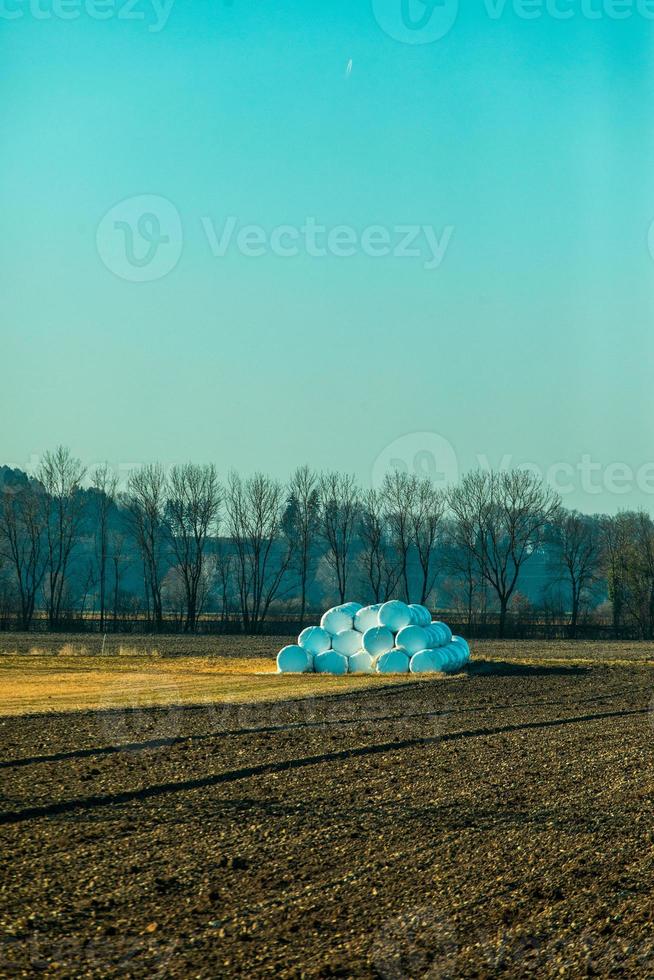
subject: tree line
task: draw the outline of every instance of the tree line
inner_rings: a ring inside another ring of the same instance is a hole
[[[654,637],[654,524],[646,512],[624,512],[615,516],[587,515],[565,509],[558,496],[532,473],[523,470],[470,472],[446,492],[415,474],[391,471],[378,488],[362,489],[353,476],[337,472],[317,473],[302,465],[285,484],[261,473],[246,477],[232,471],[222,480],[213,465],[182,464],[166,469],[156,462],[133,470],[123,491],[108,464],[88,470],[64,447],[46,453],[33,476],[5,469],[0,474],[0,619],[26,630],[43,621],[54,630],[89,617],[103,630],[138,622],[157,632],[174,625],[192,634],[208,621],[238,621],[244,631],[258,633],[270,619],[285,614],[304,624],[311,612],[352,596],[375,603],[393,597],[455,611],[468,624],[488,618],[504,636],[510,619],[529,609],[533,616],[557,613],[566,619],[572,637],[590,616],[608,616],[616,630],[627,626],[644,638]],[[524,594],[530,566],[539,567],[539,598]]]

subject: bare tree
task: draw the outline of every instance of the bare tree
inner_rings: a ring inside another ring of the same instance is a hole
[[[654,637],[654,523],[646,511],[622,512],[614,517],[603,519],[603,560],[609,588],[609,596],[613,604],[614,626],[618,629],[626,620],[636,626],[641,636],[650,639]]]
[[[131,473],[129,479],[127,493],[124,499],[129,522],[142,558],[144,574],[144,588],[154,629],[160,631],[163,621],[163,611],[161,586],[167,552],[167,537],[165,525],[165,513],[167,486],[165,473],[160,464],[149,464]]]
[[[321,475],[319,482],[320,506],[320,532],[326,543],[327,549],[325,556],[328,565],[335,574],[340,602],[345,602],[352,558],[352,548],[358,513],[358,490],[354,476],[334,472]]]
[[[443,568],[447,576],[453,580],[455,595],[461,593],[466,614],[466,621],[469,628],[473,625],[475,613],[485,608],[486,583],[481,574],[472,543],[464,538],[465,530],[456,520],[446,520],[444,527],[444,543]]]
[[[628,569],[631,560],[630,555],[631,547],[629,528],[629,520],[624,513],[613,516],[605,516],[600,519],[601,532],[602,564],[607,583],[609,598],[612,606],[613,628],[616,635],[622,625],[623,615],[626,606]]]
[[[575,511],[566,511],[562,509],[552,527],[553,532],[554,558],[559,570],[566,579],[570,589],[571,611],[570,630],[572,638],[576,637],[580,612],[584,598],[597,579],[600,559],[600,540],[599,529],[596,519],[581,514]]]
[[[314,548],[320,524],[320,499],[317,476],[305,465],[297,469],[291,477],[285,519],[288,534],[295,542],[294,561],[298,576],[300,589],[300,625],[303,626],[306,610],[308,585],[315,559]]]
[[[434,587],[438,571],[435,566],[436,548],[445,507],[443,494],[427,479],[420,479],[417,483],[413,497],[413,506],[410,512],[411,535],[417,556],[421,574],[421,585],[420,604],[426,604]]]
[[[517,585],[519,574],[525,563],[541,546],[547,527],[556,519],[560,506],[559,496],[532,473],[521,470],[497,473],[480,471],[467,474],[459,485],[452,489],[447,498],[458,529],[459,539],[467,543],[482,575],[496,593],[500,608],[499,635],[504,636],[509,601]]]
[[[110,532],[108,545],[109,558],[112,568],[112,610],[113,628],[116,632],[121,590],[121,582],[124,572],[130,563],[130,559],[127,547],[125,535],[118,530],[114,530]]]
[[[630,580],[634,582],[643,635],[648,639],[654,638],[654,523],[649,514],[641,510],[633,514],[632,518],[635,558],[633,562],[633,571]]]
[[[115,508],[118,483],[117,477],[111,470],[107,462],[94,469],[91,479],[91,488],[95,493],[95,539],[97,574],[99,589],[100,613],[100,629],[104,633],[106,614],[106,587],[109,539],[109,523],[111,511]]]
[[[389,540],[385,514],[383,494],[378,489],[371,489],[364,492],[361,499],[359,531],[362,547],[360,555],[360,561],[370,586],[374,602],[381,602],[394,593],[399,577],[399,572],[394,552]]]
[[[13,570],[20,604],[20,623],[23,630],[29,630],[34,616],[37,595],[42,585],[46,569],[45,531],[47,520],[46,502],[42,491],[26,480],[24,484],[4,486],[0,494],[0,554]]]
[[[169,487],[166,511],[172,551],[176,559],[184,590],[186,608],[184,626],[185,632],[194,632],[197,624],[205,569],[207,538],[216,533],[222,494],[214,465],[195,465],[191,463],[172,467],[169,476]]]
[[[236,575],[244,628],[250,632],[259,632],[268,614],[271,604],[279,595],[293,556],[292,542],[284,533],[283,521],[285,490],[280,484],[264,474],[256,474],[250,478],[244,479],[232,472],[228,479],[225,500],[228,532],[236,553]]]
[[[46,587],[46,605],[50,627],[58,625],[67,588],[72,554],[79,541],[83,525],[85,503],[82,491],[82,484],[86,471],[79,460],[73,457],[68,449],[59,446],[54,452],[46,452],[37,471],[37,478],[47,495],[48,515],[46,526],[46,543],[47,557],[45,583]]]
[[[221,609],[221,620],[224,625],[227,621],[234,604],[234,584],[236,561],[236,557],[223,540],[218,540],[214,557],[215,563],[215,572],[218,585]]]
[[[409,578],[409,553],[414,540],[414,514],[419,483],[417,475],[398,471],[394,471],[385,475],[382,490],[386,519],[392,543],[396,553],[400,579],[406,601],[411,602]]]
[[[86,613],[86,606],[90,595],[94,595],[96,584],[97,584],[95,563],[93,559],[88,559],[86,566],[86,572],[81,582],[82,588],[78,606],[80,620],[84,620]]]

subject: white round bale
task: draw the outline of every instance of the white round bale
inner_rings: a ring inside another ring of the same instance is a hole
[[[412,625],[403,628],[398,633],[396,639],[396,646],[411,656],[419,652],[424,650],[430,646],[429,635],[425,629],[420,626]]]
[[[470,653],[469,648],[465,640],[460,637],[453,637],[452,640],[448,646],[448,649],[455,650],[459,659],[459,667],[462,667],[470,661]]]
[[[354,628],[361,633],[365,633],[369,629],[379,625],[378,614],[381,607],[381,603],[377,604],[371,605],[362,608],[355,614],[354,621]]]
[[[403,674],[409,671],[410,660],[406,653],[400,650],[394,649],[393,650],[380,656],[376,663],[376,669],[378,673],[387,674]]]
[[[329,633],[320,627],[312,626],[303,630],[298,639],[298,645],[312,654],[315,655],[326,652],[331,648],[331,637]]]
[[[427,631],[432,638],[430,646],[434,647],[441,647],[447,645],[449,642],[448,634],[441,623],[435,622],[428,627],[427,626]]]
[[[466,640],[462,637],[457,635],[453,635],[452,640],[462,645],[468,655],[468,659],[470,656],[470,650],[469,645]]]
[[[426,645],[427,648],[435,648],[444,644],[444,635],[437,626],[436,628],[432,623],[429,626],[425,627],[425,631],[428,637],[428,642]]]
[[[375,662],[368,652],[362,651],[348,658],[349,662],[349,672],[353,674],[370,674],[375,672]]]
[[[403,628],[412,624],[412,614],[407,604],[398,600],[393,600],[384,603],[379,611],[379,624],[388,628],[394,633],[398,632]]]
[[[449,658],[448,668],[449,672],[455,672],[460,670],[464,664],[466,655],[464,650],[456,641],[452,641],[443,648]]]
[[[446,638],[445,642],[448,643],[452,640],[452,632],[449,626],[445,623],[440,621],[436,621],[433,625],[438,625],[444,633]]]
[[[348,658],[332,650],[315,657],[314,662],[315,671],[318,673],[338,675],[343,675],[348,673]]]
[[[409,607],[413,617],[415,625],[426,627],[431,621],[431,615],[429,611],[425,606],[418,604],[410,604]]]
[[[410,665],[410,671],[413,673],[431,673],[444,672],[447,658],[442,649],[425,649],[417,653],[411,658]]]
[[[298,645],[288,645],[281,650],[277,656],[277,664],[278,672],[285,673],[305,673],[313,671],[314,661],[313,655],[308,651]]]
[[[364,651],[374,657],[388,653],[393,649],[395,642],[393,634],[390,630],[382,626],[377,626],[369,629],[363,634],[362,643]]]
[[[338,653],[348,657],[352,656],[360,651],[362,647],[362,635],[357,631],[353,629],[348,629],[340,632],[335,635],[332,640],[332,649]]]
[[[332,607],[321,617],[320,627],[333,636],[342,631],[353,628],[353,622],[354,614],[347,611],[340,607]]]

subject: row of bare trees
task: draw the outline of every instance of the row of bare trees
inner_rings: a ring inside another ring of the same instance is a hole
[[[84,609],[89,600],[104,630],[110,617],[116,622],[126,576],[139,584],[146,618],[153,630],[162,630],[172,600],[184,630],[193,632],[209,607],[238,615],[246,632],[257,632],[276,608],[294,609],[304,623],[317,579],[338,602],[353,593],[374,602],[393,596],[432,605],[443,581],[456,582],[469,623],[481,601],[497,610],[502,635],[528,562],[536,555],[547,555],[548,587],[564,592],[573,636],[585,612],[607,594],[615,626],[634,625],[643,636],[654,636],[654,524],[646,513],[625,513],[612,517],[589,516],[565,510],[554,492],[527,471],[469,473],[445,494],[424,477],[390,471],[379,488],[361,490],[354,477],[339,473],[317,473],[300,466],[286,485],[262,473],[247,478],[233,472],[222,482],[213,465],[146,466],[132,471],[123,492],[108,465],[89,472],[64,447],[45,455],[33,478],[21,475],[0,485],[0,571],[3,587],[11,583],[22,628],[28,628],[42,609],[54,629],[72,604]]]

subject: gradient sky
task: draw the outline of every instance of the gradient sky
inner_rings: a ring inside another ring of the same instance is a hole
[[[452,445],[462,471],[478,461],[577,465],[584,456],[604,468],[592,477],[600,493],[584,493],[577,476],[565,502],[590,510],[654,504],[654,482],[621,495],[607,489],[606,467],[623,462],[636,470],[653,459],[654,265],[647,233],[654,217],[653,60],[654,23],[641,17],[587,19],[576,2],[571,20],[522,19],[510,4],[493,20],[482,2],[466,2],[449,34],[431,44],[404,44],[383,31],[368,0],[253,2],[177,1],[160,31],[151,4],[139,0],[144,20],[94,19],[80,6],[75,20],[36,15],[19,0],[4,0],[3,11],[19,9],[21,17],[0,20],[1,264],[5,284],[1,302],[0,462],[27,467],[46,449],[63,442],[87,463],[106,459],[121,467],[148,461],[214,461],[221,471],[262,469],[284,479],[297,463],[354,471],[367,484],[388,444],[412,467],[427,433],[438,433]],[[442,266],[428,271],[420,258],[341,257],[213,255],[202,224],[208,217],[219,231],[228,215],[241,224],[301,226],[308,215],[327,227],[414,224],[454,229]],[[95,244],[99,223],[113,205],[138,195],[161,195],[181,216],[184,246],[175,269],[155,282],[128,282],[105,267]],[[392,24],[401,0],[375,0]]]

